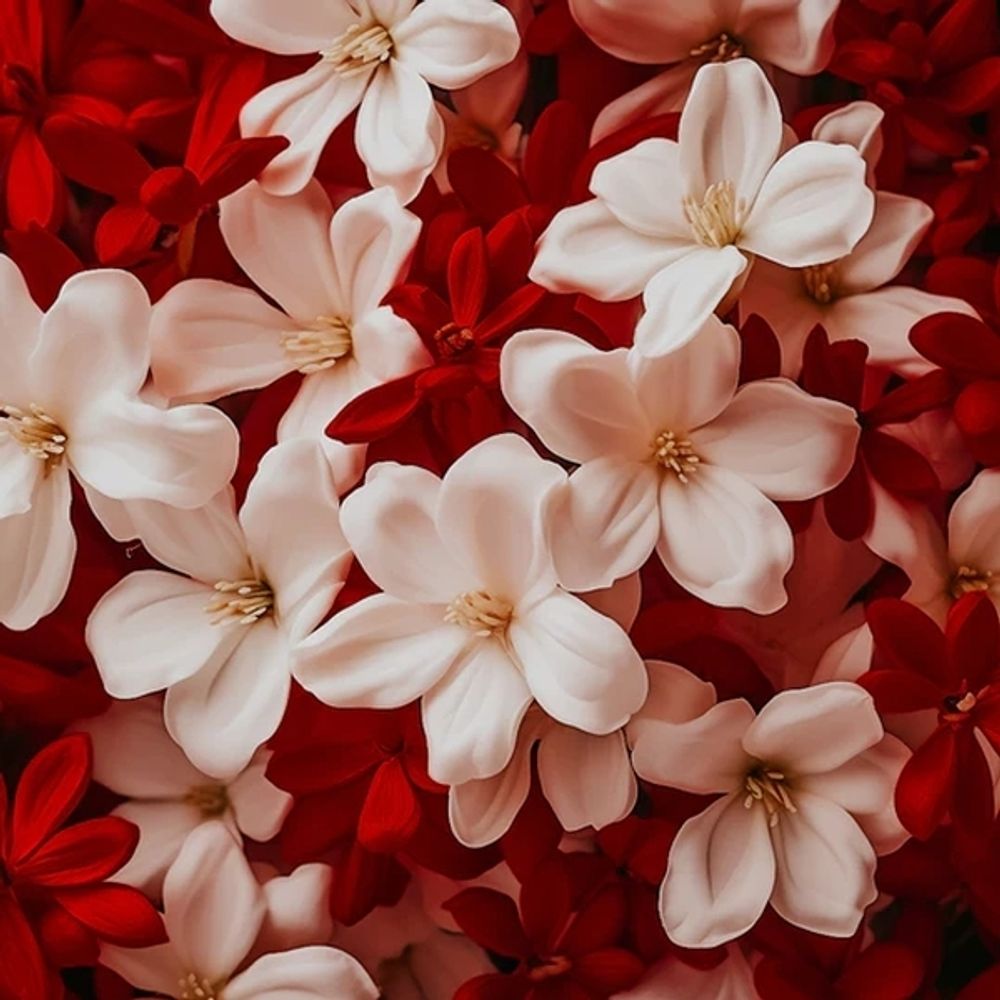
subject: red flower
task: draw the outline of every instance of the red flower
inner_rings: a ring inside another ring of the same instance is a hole
[[[949,814],[958,834],[980,840],[989,834],[995,814],[993,784],[978,734],[1000,749],[1000,625],[993,603],[983,594],[966,594],[951,607],[944,633],[925,613],[903,601],[888,598],[872,603],[866,613],[874,639],[876,656],[872,670],[859,679],[883,714],[937,710],[939,723],[903,768],[896,789],[896,810],[905,828],[921,839],[929,838]]]
[[[0,987],[17,1000],[49,1000],[54,986],[53,967],[96,962],[98,941],[106,941],[125,947],[145,947],[166,941],[161,919],[147,899],[134,888],[106,881],[131,857],[139,838],[136,826],[115,816],[85,821],[60,829],[79,803],[91,780],[91,753],[89,737],[78,734],[60,738],[36,755],[26,768],[8,810],[6,786],[0,777]]]

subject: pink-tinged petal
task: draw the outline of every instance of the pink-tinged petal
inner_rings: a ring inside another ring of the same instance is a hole
[[[768,702],[746,732],[743,743],[747,753],[785,772],[795,774],[814,774],[832,771],[878,743],[883,738],[883,727],[870,694],[855,683],[835,681],[810,687],[782,691]]]
[[[287,636],[270,620],[266,618],[252,625],[233,624],[215,626],[243,632],[239,642],[227,657],[221,658],[168,689],[164,707],[164,718],[168,731],[193,763],[204,772],[218,778],[229,778],[243,770],[259,747],[274,734],[282,718],[290,689],[290,655]]]
[[[611,586],[585,592],[579,595],[590,607],[615,621],[627,632],[631,630],[638,616],[642,600],[642,583],[639,572],[635,572],[615,581]]]
[[[271,161],[261,178],[261,184],[270,194],[286,196],[298,193],[307,185],[330,136],[361,102],[372,75],[369,70],[352,76],[342,76],[327,62],[321,60],[305,73],[271,85],[246,103],[240,115],[241,130],[244,137],[281,135],[289,138],[291,145]]]
[[[769,172],[740,235],[739,244],[745,250],[786,266],[803,267],[840,259],[850,253],[871,225],[875,197],[865,183],[865,163],[856,150],[845,145],[833,146],[823,143],[805,142],[785,153]]]
[[[171,992],[176,992],[178,984],[188,973],[173,944],[165,944],[149,948],[127,948],[102,944],[100,954],[100,963],[113,971],[140,990],[147,991],[159,996],[169,996]]]
[[[501,357],[501,384],[506,400],[551,451],[578,464],[602,457],[616,456],[639,461],[648,458],[651,438],[656,435],[637,400],[624,349],[602,352],[572,334],[551,330],[531,330],[517,333],[504,347]]]
[[[650,359],[638,351],[630,352],[628,362],[639,400],[654,434],[668,430],[680,434],[709,422],[719,415],[731,402],[738,386],[740,358],[740,338],[734,329],[711,316],[698,333],[683,346],[665,355]]]
[[[855,294],[876,289],[895,278],[912,255],[933,220],[933,211],[927,204],[918,199],[885,192],[876,192],[874,216],[870,227],[849,255],[837,264],[837,287],[844,294]]]
[[[296,55],[320,52],[331,44],[357,17],[347,0],[333,0],[318,4],[312,0],[212,0],[210,11],[213,18],[228,35],[247,45],[282,55]]]
[[[711,604],[724,607],[741,607],[759,614],[773,613],[788,601],[782,580],[794,561],[792,533],[777,507],[745,479],[718,466],[700,466],[685,485],[671,475],[665,477],[660,490],[661,530],[656,550],[668,571],[681,586]]]
[[[445,605],[412,604],[381,593],[362,600],[337,614],[295,649],[294,674],[299,683],[323,702],[342,707],[399,707],[417,699],[434,685],[463,653],[471,638],[471,633],[460,626],[444,623]]]
[[[782,812],[771,831],[776,865],[776,875],[771,904],[778,913],[795,926],[831,937],[848,938],[857,930],[865,909],[877,896],[874,880],[876,861],[875,853],[860,827],[840,805],[808,792],[798,791],[793,794],[796,812]]]
[[[624,152],[601,162],[594,170],[590,186],[592,192],[628,229],[654,238],[689,243],[694,241],[690,226],[684,214],[681,194],[682,176],[679,145],[676,141],[654,138],[641,142]]]
[[[742,787],[744,777],[754,763],[741,744],[743,736],[754,717],[753,707],[743,699],[726,701],[711,706],[700,716],[672,721],[680,712],[680,706],[668,706],[666,712],[656,710],[663,700],[664,678],[655,679],[655,673],[651,672],[657,705],[643,708],[641,714],[629,727],[629,739],[633,746],[633,764],[637,774],[655,783],[699,794],[727,793]],[[673,681],[668,689],[673,690],[678,686]],[[683,714],[696,707],[689,704]]]
[[[365,164],[372,187],[389,186],[404,205],[414,198],[433,169],[443,148],[444,126],[436,110],[429,85],[412,69],[396,60],[391,60],[377,70],[364,96],[357,119],[355,138],[358,153]]]
[[[271,783],[264,775],[269,756],[266,751],[254,756],[249,765],[226,787],[233,816],[238,829],[252,840],[267,842],[277,835],[293,801],[291,796]]]
[[[331,466],[322,444],[303,439],[286,442],[271,449],[260,462],[239,516],[254,565],[271,586],[275,599],[275,612],[284,632],[292,642],[310,632],[328,612],[345,579],[351,562],[351,553],[340,526],[339,505]]]
[[[32,500],[38,481],[42,479],[46,471],[46,463],[28,453],[14,439],[7,436],[0,429],[0,519],[27,513],[31,508]]]
[[[6,402],[20,401],[30,403],[29,358],[37,345],[42,321],[42,312],[34,302],[23,277],[16,264],[8,256],[0,255],[0,299],[5,303],[0,323],[0,340],[5,360],[0,376],[0,398]]]
[[[431,357],[416,331],[410,323],[397,315],[388,307],[380,307],[366,314],[352,329],[353,357],[366,376],[374,382],[382,383],[390,381],[431,365]]]
[[[654,740],[660,726],[690,722],[705,714],[716,702],[716,692],[713,684],[703,681],[686,669],[678,665],[659,660],[647,660],[646,664],[649,680],[649,691],[645,703],[628,724],[627,733],[631,744],[635,745],[644,740]]]
[[[343,531],[365,572],[384,591],[402,600],[434,604],[447,604],[468,589],[472,581],[450,554],[437,529],[435,518],[442,482],[429,471],[414,466],[380,463],[370,470],[365,485],[345,499],[341,511]]]
[[[596,118],[590,137],[592,146],[627,126],[663,114],[681,110],[699,65],[693,60],[686,60],[659,74],[605,106]]]
[[[267,386],[297,366],[282,345],[282,335],[298,332],[295,323],[252,290],[209,279],[194,279],[177,285],[154,307],[152,326],[152,372],[156,389],[173,403],[212,401],[235,392]]]
[[[332,947],[314,945],[293,950],[264,955],[226,985],[227,1000],[322,1000],[334,996],[339,1000],[376,1000],[380,992],[358,961],[344,952]]]
[[[378,22],[387,26],[395,26],[410,14],[418,0],[367,0],[367,5]]]
[[[957,499],[949,516],[949,548],[952,559],[956,565],[985,570],[995,570],[1000,568],[1000,519],[996,516],[1000,507],[1000,469],[987,469],[980,472],[969,486]]]
[[[534,696],[549,715],[563,723],[596,734],[607,734],[623,726],[644,701],[648,688],[646,672],[642,662],[627,636],[618,625],[566,592],[557,590],[529,609],[518,613],[508,629],[508,640]]]
[[[836,144],[846,143],[857,149],[867,163],[869,182],[883,152],[884,144],[881,127],[886,112],[871,102],[859,100],[832,111],[817,122],[813,129],[812,138],[818,141]]]
[[[602,736],[594,736],[566,726],[555,726],[543,735],[538,754],[539,780],[544,793],[565,831],[575,831],[590,827],[600,829],[622,819],[630,813],[635,803],[637,787],[623,733],[617,732]]]
[[[0,576],[0,622],[8,628],[19,631],[29,629],[58,606],[67,591],[77,550],[76,535],[69,517],[72,497],[70,478],[64,469],[56,469],[47,477],[37,476],[31,498],[31,507],[25,512],[0,519],[0,549],[3,553],[4,572]]]
[[[282,443],[301,437],[322,441],[328,424],[348,403],[377,384],[353,357],[347,355],[332,367],[306,376],[298,392],[279,422],[277,440]],[[327,444],[335,444],[345,457],[352,452],[360,454],[358,476],[363,468],[363,448],[327,441]]]
[[[510,13],[501,5],[488,0],[425,0],[393,30],[394,56],[433,85],[449,90],[464,87],[512,61],[520,49],[520,38],[516,24]]]
[[[843,404],[809,395],[787,379],[771,379],[749,383],[738,390],[731,403],[719,417],[690,435],[693,446],[702,461],[736,473],[769,497],[778,500],[805,500],[827,492],[844,479],[854,463],[860,431],[854,410]]]
[[[241,636],[234,628],[212,624],[213,615],[205,610],[215,592],[207,586],[174,574],[157,571],[139,571],[128,576],[108,591],[96,605],[87,623],[86,640],[106,690],[116,698],[130,699],[168,688],[226,657]]]
[[[685,255],[674,261],[654,276],[645,289],[644,302],[646,310],[635,330],[635,349],[646,357],[659,357],[677,350],[687,344],[712,322],[714,311],[721,306],[748,267],[748,260],[736,247],[700,248],[692,243]]]
[[[222,823],[206,823],[192,833],[167,875],[164,884],[165,925],[183,968],[211,981],[227,981],[249,952],[262,924],[266,910],[263,894],[239,844]]]
[[[681,167],[684,179],[683,195],[692,197],[699,203],[710,185],[729,181],[733,184],[737,198],[751,206],[779,154],[782,140],[782,118],[777,96],[760,67],[750,59],[739,59],[726,63],[711,63],[702,67],[696,76],[680,122],[679,138]]]
[[[560,211],[545,231],[538,245],[535,258],[528,275],[531,280],[552,291],[563,293],[581,291],[603,301],[623,301],[639,295],[653,276],[690,249],[689,241],[668,241],[644,235],[623,225],[600,200],[595,199]]]
[[[138,800],[125,803],[115,809],[114,814],[136,825],[140,832],[139,842],[132,856],[114,876],[114,880],[134,887],[154,897],[160,893],[164,876],[179,853],[186,839],[204,820],[200,811],[194,806],[181,801],[144,801]]]
[[[350,320],[349,309],[350,301],[341,290],[334,249],[331,244],[332,204],[319,182],[312,182],[292,196],[276,196],[253,182],[221,202],[220,226],[228,247],[240,266],[261,289],[278,302],[287,313],[305,325],[327,315]],[[295,326],[286,320],[286,330]]]
[[[685,822],[671,846],[666,876],[660,892],[660,915],[669,938],[682,947],[709,948],[739,937],[757,922],[771,895],[775,877],[775,863],[765,810],[761,808],[745,809],[742,794],[723,797],[703,812]]]
[[[513,604],[548,593],[555,584],[555,573],[546,539],[548,505],[565,481],[565,472],[553,462],[543,461],[525,439],[513,434],[494,435],[469,450],[450,467],[442,482],[434,519],[439,535],[469,575],[466,590],[474,583]]]
[[[549,538],[558,580],[566,589],[584,592],[611,586],[615,581],[635,572],[645,563],[655,546],[659,531],[658,490],[659,478],[654,466],[610,457],[588,461],[571,475],[566,485],[552,502],[549,514]]]
[[[333,872],[327,864],[313,863],[299,866],[288,875],[269,879],[263,886],[267,909],[267,915],[255,945],[255,950],[266,954],[300,948],[307,945],[322,944],[330,940],[333,934],[333,921],[329,909],[329,897]]]
[[[642,981],[633,989],[617,994],[614,1000],[757,1000],[752,969],[738,945],[727,949],[723,961],[710,970],[688,965],[670,955],[651,966]]]
[[[330,239],[348,318],[359,320],[367,313],[374,311],[403,274],[415,247],[421,228],[420,220],[402,207],[390,189],[382,188],[349,200],[334,215],[330,231]]]
[[[838,0],[812,0],[808,3],[789,3],[776,5],[768,0],[745,0],[739,7],[739,14],[731,29],[737,37],[745,39],[754,56],[762,62],[771,63],[791,73],[806,76],[817,73],[825,68],[833,52],[833,21],[839,6]]]
[[[532,694],[503,644],[490,638],[475,642],[443,678],[424,695],[422,702],[422,719],[428,746],[428,771],[433,779],[443,784],[458,785],[471,780],[495,775],[508,764],[513,754],[520,723],[532,700]]]
[[[207,503],[228,485],[238,462],[239,435],[231,420],[221,411],[204,404],[188,404],[169,409],[117,394],[104,396],[99,403],[88,406],[85,414],[70,430],[69,457],[75,475],[107,497],[121,500],[156,500],[176,507],[195,508]]]

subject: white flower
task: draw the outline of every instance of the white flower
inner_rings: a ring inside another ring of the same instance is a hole
[[[655,549],[677,583],[709,603],[770,614],[786,602],[782,581],[793,560],[792,533],[773,500],[803,500],[832,489],[851,468],[860,431],[853,410],[837,402],[812,397],[786,379],[769,379],[738,386],[740,343],[735,331],[712,317],[700,334],[673,353],[652,359],[624,348],[604,353],[569,333],[542,330],[519,332],[503,349],[500,380],[507,401],[553,452],[581,465],[558,498],[552,544],[560,582],[574,591],[605,585],[638,569]]]
[[[86,638],[107,691],[117,698],[133,698],[166,688],[164,715],[168,731],[199,769],[218,778],[230,777],[246,767],[258,747],[273,734],[282,718],[290,685],[290,661],[293,648],[327,613],[345,578],[351,557],[338,525],[338,502],[328,461],[320,445],[299,438],[272,449],[261,461],[237,520],[229,490],[203,509],[169,515],[165,509],[142,526],[139,535],[152,555],[179,573],[150,570],[130,574],[101,598],[88,621]]]
[[[71,475],[96,502],[109,497],[117,501],[152,500],[187,509],[203,504],[228,483],[236,464],[238,437],[235,427],[222,412],[202,405],[167,409],[151,404],[140,394],[149,370],[151,303],[137,278],[123,271],[99,270],[79,274],[67,281],[53,306],[43,315],[31,298],[19,270],[9,258],[0,256],[0,338],[5,356],[0,371],[0,546],[5,570],[0,576],[0,622],[11,629],[27,629],[55,609],[66,593],[75,558],[76,538],[70,519]]]
[[[221,228],[229,249],[240,266],[280,308],[245,288],[210,279],[184,281],[172,288],[154,308],[152,369],[156,388],[172,401],[213,400],[234,392],[262,387],[295,370],[305,374],[302,386],[278,425],[278,441],[298,436],[322,437],[327,424],[350,400],[375,385],[386,382],[429,363],[429,355],[413,327],[380,303],[406,268],[420,232],[420,221],[402,207],[386,187],[349,200],[334,213],[329,199],[317,182],[295,196],[279,199],[253,183],[222,202]]]
[[[286,135],[292,144],[269,165],[261,181],[274,194],[289,195],[302,189],[310,179],[327,140],[336,127],[359,107],[354,140],[373,187],[391,186],[404,203],[413,199],[434,167],[443,148],[444,128],[430,88],[460,89],[513,60],[521,44],[515,22],[507,10],[491,0],[424,0],[418,6],[411,0],[214,0],[210,11],[225,32],[246,44],[283,55],[317,55],[317,62],[305,73],[272,85],[247,103],[240,118],[243,136]]]
[[[679,142],[652,138],[600,164],[594,171],[590,188],[596,199],[560,212],[542,238],[530,277],[555,292],[581,291],[603,300],[625,300],[643,292],[647,313],[634,334],[637,348],[647,355],[661,355],[689,340],[738,285],[754,255],[792,267],[814,266],[846,256],[866,231],[872,218],[873,196],[865,183],[865,163],[853,147],[819,142],[802,143],[782,155],[783,125],[777,97],[757,63],[741,59],[700,69],[681,118]]]
[[[267,953],[250,962],[268,928],[269,904],[274,901],[258,883],[241,849],[222,823],[207,823],[190,834],[164,881],[164,922],[170,943],[145,949],[124,949],[113,945],[101,948],[101,962],[143,991],[181,1000],[306,1000],[375,1000],[379,992],[356,959],[333,947],[314,945]],[[307,893],[298,906],[309,907],[311,894]]]
[[[131,702],[116,702],[106,713],[79,726],[90,735],[93,749],[93,779],[128,800],[112,812],[136,824],[140,832],[139,844],[129,860],[114,878],[158,896],[163,878],[191,830],[207,822],[222,821],[238,841],[244,836],[262,843],[275,837],[292,804],[292,797],[269,782],[264,773],[269,755],[261,750],[244,770],[225,782],[211,777],[195,769],[164,729],[161,707],[154,698]]]
[[[618,730],[642,702],[647,688],[643,664],[620,626],[558,586],[546,538],[547,505],[566,477],[557,465],[541,460],[521,437],[502,435],[486,439],[461,457],[441,479],[420,468],[384,463],[370,469],[366,483],[343,502],[342,527],[363,569],[384,592],[365,599],[340,612],[298,647],[294,676],[324,703],[340,706],[397,707],[421,697],[431,776],[450,785],[498,773],[511,759],[520,722],[534,699],[554,719],[598,735]]]

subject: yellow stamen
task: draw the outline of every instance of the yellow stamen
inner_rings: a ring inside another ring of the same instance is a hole
[[[681,483],[688,484],[690,475],[697,471],[701,460],[694,450],[690,441],[681,439],[672,431],[662,431],[655,439],[652,445],[652,458],[661,466],[674,474]]]
[[[745,48],[743,42],[726,32],[721,32],[719,35],[690,50],[690,57],[697,59],[706,59],[710,62],[727,62],[744,56]]]
[[[265,581],[249,578],[235,581],[219,581],[213,588],[219,593],[205,608],[206,612],[215,615],[211,624],[230,624],[252,625],[273,611],[274,596],[270,587]]]
[[[783,772],[763,766],[759,766],[745,776],[745,786],[747,793],[744,803],[745,808],[750,809],[756,803],[762,804],[767,814],[768,825],[773,828],[778,825],[782,812],[796,813],[797,810],[786,788],[786,777]]]
[[[807,267],[802,269],[802,279],[808,293],[817,303],[827,305],[838,296],[837,281],[839,270],[838,261],[824,264]]]
[[[983,570],[963,565],[957,568],[951,578],[950,591],[955,600],[966,594],[977,592],[988,592],[995,586],[1000,585],[1000,573],[993,570]]]
[[[333,367],[338,361],[351,353],[353,346],[351,327],[349,321],[333,316],[322,316],[317,318],[309,328],[281,335],[281,345],[302,374],[313,374]]]
[[[329,48],[320,53],[325,61],[331,63],[334,69],[343,76],[354,76],[389,60],[392,54],[394,44],[390,32],[382,25],[377,22],[364,27],[361,23],[356,23],[347,28],[332,44]]]
[[[8,404],[0,405],[0,433],[5,432],[22,447],[25,453],[46,463],[45,474],[61,463],[66,452],[67,436],[56,420],[33,402],[27,410]]]
[[[706,247],[719,248],[735,244],[740,234],[747,211],[745,200],[737,198],[733,182],[727,180],[713,184],[707,188],[700,202],[690,195],[683,199],[683,211],[697,241]]]
[[[471,630],[478,636],[485,637],[503,635],[512,619],[513,607],[507,600],[492,595],[485,591],[475,591],[460,594],[448,607],[443,620],[449,623],[456,624]]]

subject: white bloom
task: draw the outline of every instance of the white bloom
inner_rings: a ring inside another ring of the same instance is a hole
[[[404,0],[212,0],[211,12],[224,31],[241,42],[283,55],[317,55],[317,62],[305,73],[270,86],[246,104],[240,118],[243,136],[286,135],[292,145],[272,161],[262,177],[267,189],[286,196],[302,189],[310,179],[327,140],[336,127],[359,107],[354,140],[373,187],[392,186],[404,204],[416,196],[443,149],[444,128],[430,88],[460,89],[513,60],[521,44],[515,22],[504,6],[485,0]]]
[[[873,196],[865,184],[865,163],[853,147],[819,142],[802,143],[782,155],[783,125],[777,97],[757,63],[741,59],[700,69],[681,118],[679,142],[652,138],[600,164],[594,171],[590,187],[595,199],[559,212],[542,238],[530,277],[555,292],[581,291],[603,300],[625,300],[644,292],[647,314],[634,334],[637,348],[647,355],[661,355],[689,340],[739,284],[754,255],[792,267],[814,266],[846,256],[866,231],[872,218]]]

